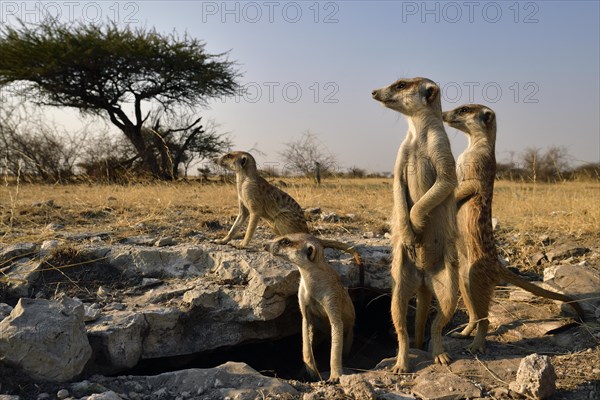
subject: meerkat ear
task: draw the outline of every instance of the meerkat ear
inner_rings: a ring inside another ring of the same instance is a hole
[[[247,162],[247,157],[246,155],[242,155],[240,159],[240,164],[242,167],[246,167],[245,166]]]
[[[487,126],[491,124],[494,120],[495,119],[495,115],[493,111],[489,110],[484,110],[481,116],[481,119],[483,123]]]
[[[427,104],[431,104],[432,102],[436,97],[439,92],[439,90],[438,86],[432,83],[428,82],[427,82],[424,87],[424,91],[423,95],[425,100]]]
[[[316,247],[311,243],[307,243],[305,248],[307,257],[309,261],[313,262],[314,261],[316,257],[317,251]]]

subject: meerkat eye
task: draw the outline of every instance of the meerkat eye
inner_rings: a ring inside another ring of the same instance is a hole
[[[397,90],[401,90],[405,88],[406,87],[406,83],[404,82],[400,82],[396,84],[395,89]]]
[[[280,240],[280,244],[284,246],[289,246],[291,243],[289,239],[285,238]]]
[[[463,114],[467,112],[468,110],[468,108],[467,107],[463,107],[459,110],[459,114]]]

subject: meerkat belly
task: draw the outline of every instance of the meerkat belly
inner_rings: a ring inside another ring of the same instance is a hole
[[[409,200],[411,204],[415,203],[434,185],[437,175],[435,169],[428,157],[424,155],[420,155],[411,157],[406,167],[405,173],[408,189]]]

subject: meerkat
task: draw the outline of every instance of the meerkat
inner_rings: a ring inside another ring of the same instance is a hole
[[[509,282],[537,295],[569,303],[582,318],[583,313],[578,303],[568,296],[543,289],[511,272],[500,264],[495,244],[492,223],[492,202],[496,170],[495,147],[497,125],[494,111],[484,105],[468,104],[443,113],[443,119],[450,126],[464,132],[468,138],[468,148],[458,157],[457,166],[458,187],[455,192],[458,210],[457,215],[458,238],[457,245],[459,256],[459,285],[461,294],[469,315],[469,324],[456,336],[467,337],[477,328],[473,342],[466,348],[472,353],[483,352],[485,345],[485,337],[489,326],[488,313],[495,286],[501,282]]]
[[[337,382],[343,373],[342,366],[342,354],[348,355],[353,339],[353,328],[355,320],[355,310],[347,290],[342,284],[339,275],[326,263],[322,245],[320,240],[309,234],[303,233],[296,233],[277,238],[266,245],[271,254],[283,256],[296,265],[300,272],[300,280],[298,294],[299,305],[302,316],[302,348],[304,364],[307,372],[312,379],[316,380],[320,378],[312,350],[315,327],[330,327],[331,339],[330,368],[329,382]]]
[[[238,198],[239,213],[228,234],[223,239],[216,241],[221,244],[225,244],[232,240],[244,223],[248,220],[248,225],[244,238],[238,247],[243,248],[249,244],[258,223],[262,217],[266,220],[278,236],[294,233],[309,233],[309,228],[302,208],[290,195],[267,182],[258,172],[254,157],[247,152],[235,151],[222,155],[214,160],[217,165],[235,172]],[[361,256],[353,247],[344,243],[320,238],[321,243],[325,247],[338,249],[352,254],[357,265],[361,268],[360,273],[361,286],[364,279]]]
[[[417,293],[417,309],[415,323],[415,347],[422,348],[424,339],[424,331],[433,293],[437,300],[437,314],[431,326],[431,351],[436,363],[447,365],[452,360],[443,347],[442,330],[452,317],[456,307],[458,295],[458,267],[456,247],[456,203],[453,195],[457,184],[455,164],[447,135],[444,129],[439,88],[433,81],[425,78],[399,79],[387,87],[372,91],[372,97],[386,107],[399,112],[407,117],[409,129],[399,149],[395,164],[393,189],[394,205],[391,222],[393,255],[391,273],[393,282],[391,312],[398,339],[398,356],[392,371],[398,373],[409,371],[409,340],[407,330],[407,312],[409,299]]]

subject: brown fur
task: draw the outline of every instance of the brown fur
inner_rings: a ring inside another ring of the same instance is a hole
[[[454,198],[456,183],[455,163],[451,151],[449,141],[443,126],[439,87],[429,79],[424,78],[400,79],[384,88],[373,91],[373,98],[389,108],[406,115],[409,123],[409,130],[399,149],[394,171],[394,206],[392,218],[392,232],[393,258],[391,272],[393,281],[392,296],[392,316],[398,338],[399,347],[394,372],[408,372],[408,353],[407,312],[409,299],[417,292],[417,312],[415,326],[415,347],[423,347],[425,325],[433,294],[437,297],[438,311],[431,328],[431,350],[436,363],[447,364],[452,360],[443,347],[442,330],[454,313],[458,295],[457,258],[455,242],[456,234],[456,206]]]
[[[301,276],[298,294],[299,304],[302,316],[302,326],[303,358],[306,369],[311,378],[316,379],[320,378],[312,350],[315,325],[323,324],[330,327],[332,341],[330,359],[330,375],[329,382],[336,382],[343,373],[342,366],[342,353],[348,354],[353,340],[353,328],[355,320],[355,312],[352,302],[337,273],[325,261],[321,242],[310,234],[298,233],[277,238],[268,245],[268,249],[272,254],[284,256],[298,267]]]
[[[498,260],[492,225],[492,202],[496,169],[495,149],[496,131],[496,122],[495,113],[485,105],[469,104],[443,113],[443,119],[449,125],[466,133],[469,140],[468,148],[459,156],[457,164],[458,187],[455,193],[458,206],[457,221],[459,235],[457,243],[460,261],[459,280],[460,290],[469,314],[469,325],[457,336],[469,336],[477,326],[477,331],[474,339],[468,350],[473,353],[483,352],[489,323],[488,313],[495,286],[500,282],[506,281],[540,296],[568,302],[582,318],[583,314],[579,305],[570,297],[543,289],[525,280],[503,267]]]
[[[217,243],[225,244],[232,240],[245,222],[249,219],[248,226],[244,238],[238,247],[243,248],[248,245],[261,218],[265,219],[278,236],[294,233],[309,233],[309,228],[303,211],[299,204],[288,194],[269,183],[259,175],[254,157],[246,152],[236,151],[220,156],[215,161],[219,166],[235,171],[239,208],[239,213],[229,233]],[[319,239],[324,247],[339,249],[353,255],[355,261],[361,268],[361,286],[363,281],[362,260],[360,255],[353,247],[338,241],[323,239]]]

